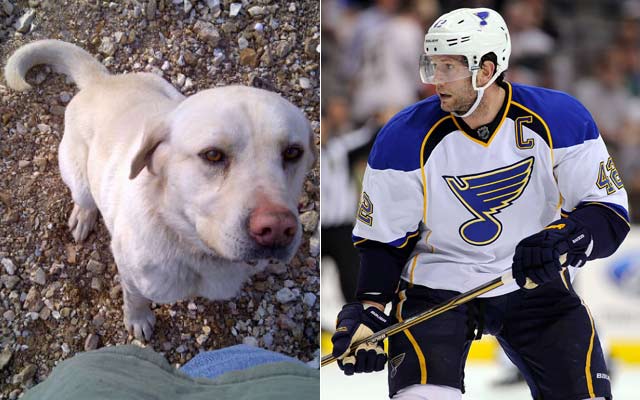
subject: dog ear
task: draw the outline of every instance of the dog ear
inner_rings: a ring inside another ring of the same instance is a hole
[[[152,162],[153,153],[162,142],[168,138],[169,132],[169,127],[162,121],[143,128],[145,129],[141,145],[132,161],[129,179],[133,179],[137,177],[140,172],[146,167],[153,173]]]

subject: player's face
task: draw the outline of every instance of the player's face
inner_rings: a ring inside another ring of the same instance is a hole
[[[477,94],[472,85],[468,67],[461,56],[433,56],[432,58],[435,65],[433,78],[433,82],[440,100],[443,111],[463,114],[468,111],[475,101]]]

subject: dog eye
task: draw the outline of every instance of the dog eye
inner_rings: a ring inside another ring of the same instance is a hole
[[[296,145],[293,145],[288,147],[284,150],[282,154],[284,161],[291,162],[298,160],[302,155],[304,151],[302,148]]]
[[[225,160],[226,159],[226,155],[221,151],[216,149],[209,149],[204,151],[199,154],[201,158],[210,163],[219,163]]]

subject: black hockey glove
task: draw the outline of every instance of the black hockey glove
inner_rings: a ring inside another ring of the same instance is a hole
[[[389,326],[389,317],[381,311],[374,307],[365,308],[361,303],[350,303],[344,305],[337,318],[336,331],[332,337],[333,349],[333,356],[337,358],[340,369],[347,375],[364,372],[382,371],[387,360],[382,341],[373,344],[365,343],[359,346],[352,354],[349,350],[353,343]]]
[[[569,265],[580,268],[587,260],[587,250],[590,245],[592,238],[587,229],[578,222],[567,218],[554,221],[540,232],[522,240],[516,247],[512,267],[513,276],[520,287],[524,287],[527,277],[539,285],[557,278],[562,267]],[[564,254],[568,257],[562,265],[559,257]]]

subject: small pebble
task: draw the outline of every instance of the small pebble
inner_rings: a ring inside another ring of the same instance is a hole
[[[210,336],[203,334],[201,335],[200,335],[196,338],[196,342],[200,345],[204,344]]]
[[[8,0],[2,0],[2,7],[6,15],[12,15],[14,9],[14,5]]]
[[[37,127],[41,134],[47,134],[51,132],[51,128],[49,125],[45,124],[38,124]]]
[[[243,36],[240,36],[238,40],[238,45],[239,49],[244,49],[248,47],[249,43],[247,39]]]
[[[183,4],[183,8],[186,15],[187,14],[192,10],[193,6],[190,1],[191,0],[184,0]]]
[[[194,84],[191,78],[186,78],[186,80],[183,87],[184,90],[188,90],[194,87]]]
[[[105,264],[102,263],[98,261],[91,259],[90,259],[86,267],[88,271],[94,274],[99,274],[103,273],[106,267]]]
[[[13,383],[16,384],[24,384],[31,380],[35,374],[36,370],[36,366],[32,364],[26,364],[26,365],[21,371],[19,374],[13,376]]]
[[[286,264],[280,262],[276,262],[278,263],[269,264],[266,270],[269,273],[277,275],[282,275],[286,273],[288,269]]]
[[[268,333],[263,336],[263,340],[265,347],[269,348],[270,347],[273,345],[273,341],[274,339],[272,334],[270,333]]]
[[[85,342],[84,347],[85,351],[87,351],[94,350],[98,348],[99,340],[99,336],[95,334],[89,334],[86,339]]]
[[[303,89],[308,89],[312,87],[311,82],[308,78],[303,77],[299,79],[299,81],[300,87]]]
[[[186,78],[185,74],[179,73],[176,79],[176,83],[178,87],[182,87],[184,85]]]
[[[317,297],[314,293],[308,292],[306,293],[305,293],[303,297],[303,301],[307,306],[312,307],[315,305]]]
[[[100,291],[101,290],[103,286],[102,284],[102,280],[98,277],[93,277],[91,281],[91,285],[90,285],[92,289]]]
[[[8,322],[12,322],[15,318],[15,314],[13,310],[8,310],[3,313],[3,318]]]
[[[258,341],[255,337],[249,336],[248,336],[243,339],[243,344],[248,345],[254,347],[258,347]]]
[[[3,258],[0,262],[3,266],[6,272],[10,275],[14,275],[15,273],[16,268],[11,259],[7,258]]]
[[[233,17],[237,16],[240,11],[242,7],[242,4],[240,3],[231,3],[230,6],[230,10],[229,14],[232,18]]]
[[[265,7],[261,6],[252,6],[254,7],[250,7],[247,11],[252,17],[265,15],[267,11],[267,10]]]
[[[61,102],[65,104],[69,102],[71,99],[71,94],[67,92],[61,92],[59,96]]]
[[[15,24],[14,26],[18,32],[22,33],[26,33],[30,30],[32,22],[36,14],[36,10],[30,9],[26,11],[26,13],[21,16]]]
[[[37,268],[35,272],[33,274],[31,278],[32,281],[42,286],[46,284],[46,275],[45,271],[41,268]]]
[[[286,303],[293,301],[295,299],[295,295],[293,293],[289,288],[286,287],[281,289],[276,293],[276,298],[279,302],[283,304]]]
[[[92,320],[93,325],[97,327],[101,327],[104,324],[105,320],[104,316],[103,316],[99,314],[95,316],[94,316]]]
[[[0,354],[0,371],[4,369],[7,366],[10,361],[12,357],[12,352],[10,347],[6,347]]]
[[[2,275],[0,278],[1,282],[7,289],[11,290],[20,282],[20,278],[17,276],[6,275]]]

